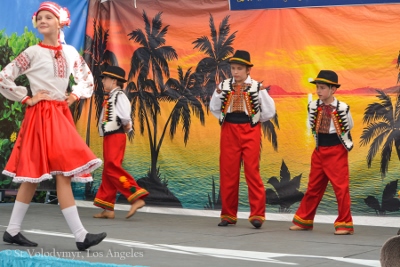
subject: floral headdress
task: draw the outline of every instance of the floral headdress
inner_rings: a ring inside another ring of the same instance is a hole
[[[59,19],[61,27],[68,26],[69,26],[71,21],[70,18],[70,14],[67,8],[62,8],[57,4],[53,2],[42,2],[38,10],[34,13],[32,19],[33,27],[36,28],[37,26],[37,15],[40,11],[44,10],[48,11],[52,13]]]

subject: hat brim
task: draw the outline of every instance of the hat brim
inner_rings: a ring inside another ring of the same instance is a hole
[[[254,65],[250,62],[240,58],[235,58],[233,57],[229,59],[229,63],[234,63],[244,65],[251,67]]]
[[[341,85],[337,83],[335,83],[326,79],[321,78],[317,78],[309,82],[314,84],[318,83],[322,83],[324,84],[336,86],[338,89]]]
[[[106,76],[112,78],[117,79],[119,81],[123,82],[127,82],[127,80],[126,80],[122,77],[118,75],[111,73],[107,72],[103,72],[99,77],[103,78],[104,77]]]

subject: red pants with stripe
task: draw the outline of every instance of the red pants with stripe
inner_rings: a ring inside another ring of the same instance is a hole
[[[239,190],[240,170],[242,161],[243,161],[245,177],[248,188],[248,193],[250,208],[250,221],[256,219],[263,221],[265,220],[265,212],[266,200],[265,189],[259,171],[259,166],[261,142],[261,128],[260,124],[253,127],[248,123],[244,124],[236,124],[224,122],[221,129],[220,148],[220,190],[222,205],[221,216],[221,220],[226,220],[233,224],[237,221]]]
[[[122,164],[124,156],[126,143],[126,137],[125,133],[117,133],[104,136],[103,149],[104,165],[101,184],[98,190],[94,201],[94,205],[108,210],[114,210],[117,192],[119,192],[126,197],[129,202],[133,204],[137,199],[146,197],[149,194],[147,190],[140,188],[132,176],[127,171],[122,168]]]
[[[309,229],[313,229],[313,223],[317,208],[325,192],[328,182],[330,182],[332,186],[336,196],[338,208],[338,216],[334,224],[335,230],[344,230],[353,231],[353,225],[351,212],[350,208],[351,204],[349,189],[349,177],[348,156],[348,152],[342,144],[329,147],[319,147],[313,151],[311,162],[311,168],[309,177],[308,188],[293,219],[293,223],[303,228]]]

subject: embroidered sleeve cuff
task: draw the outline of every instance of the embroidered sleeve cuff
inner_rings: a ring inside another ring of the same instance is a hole
[[[30,99],[32,98],[28,96],[27,96],[23,98],[21,102],[23,104],[24,104]]]
[[[130,119],[121,119],[122,125],[124,126],[128,126],[126,125],[132,124],[132,120]]]

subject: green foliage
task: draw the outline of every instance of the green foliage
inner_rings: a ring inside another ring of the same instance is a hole
[[[37,203],[45,203],[47,191],[37,191],[34,196],[32,201],[33,201]]]
[[[8,139],[0,139],[0,160],[2,170],[4,167],[4,163],[7,161],[10,154],[12,150],[14,144]],[[4,176],[4,179],[0,179],[0,188],[8,187],[10,184],[12,179],[13,178]]]
[[[0,69],[2,69],[17,56],[24,50],[28,47],[38,43],[40,41],[33,32],[29,31],[26,26],[23,34],[19,36],[15,32],[11,36],[7,36],[3,30],[0,31]]]
[[[6,163],[14,146],[16,137],[19,131],[23,118],[25,110],[24,106],[21,103],[8,100],[1,95],[0,96],[0,169],[4,169]],[[24,50],[31,45],[37,44],[39,40],[33,32],[28,31],[27,27],[26,27],[23,34],[19,36],[14,32],[10,37],[5,34],[4,30],[0,31],[0,69],[2,69],[13,60]],[[15,80],[15,84],[27,87],[30,95],[30,89],[28,80],[26,76],[22,75]],[[11,178],[3,175],[0,178],[0,188],[8,188],[11,184]]]

